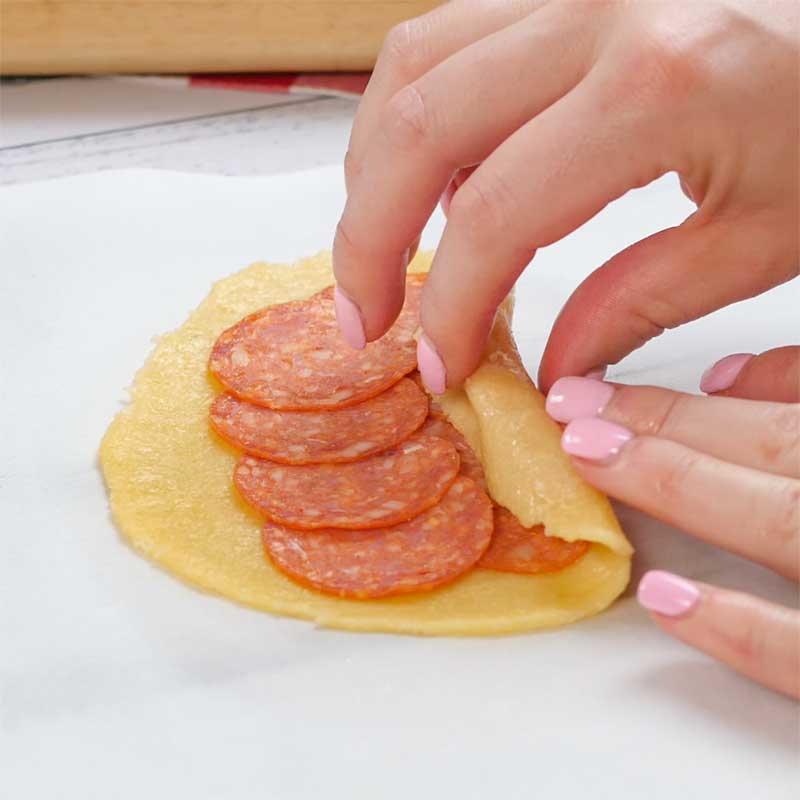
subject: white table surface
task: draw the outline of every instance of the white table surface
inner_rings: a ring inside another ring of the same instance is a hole
[[[327,246],[343,200],[341,170],[335,168],[261,178],[219,178],[152,171],[113,172],[0,188],[0,365],[0,435],[4,457],[0,478],[3,549],[0,572],[0,796],[17,799],[170,797],[221,800],[320,798],[640,798],[673,800],[677,797],[786,800],[797,796],[798,717],[796,704],[747,681],[655,629],[629,593],[607,613],[560,631],[489,639],[427,639],[322,631],[302,622],[261,614],[193,590],[128,550],[108,519],[105,493],[95,463],[97,444],[156,334],[179,325],[216,279],[257,258],[290,259]],[[555,313],[578,278],[628,242],[681,219],[689,208],[670,177],[622,199],[564,242],[543,251],[520,282],[516,332],[532,370]],[[797,290],[786,287],[661,337],[614,370],[615,378],[693,389],[704,366],[725,353],[783,343],[796,325]],[[622,522],[637,548],[635,574],[654,565],[796,605],[796,587],[762,569],[709,547],[623,508]],[[433,244],[443,222],[438,216],[425,236]]]
[[[290,259],[328,245],[342,197],[340,167],[356,103],[348,100],[185,88],[178,82],[89,77],[0,86],[0,185],[0,257],[0,435],[6,460],[0,471],[0,514],[4,551],[0,561],[0,796],[12,798],[283,798],[508,797],[786,798],[798,796],[798,707],[657,633],[628,593],[610,612],[564,631],[488,640],[434,640],[335,633],[253,612],[190,589],[128,551],[110,524],[95,459],[97,443],[156,334],[179,324],[217,278],[257,258]],[[544,251],[521,281],[517,334],[530,369],[534,369],[553,316],[579,277],[630,241],[681,219],[689,209],[670,178],[620,201],[572,237]],[[728,352],[765,349],[796,337],[797,290],[787,287],[662,337],[613,370],[613,378],[695,390],[701,369]],[[621,508],[621,518],[637,548],[635,575],[656,565],[796,605],[796,586]],[[158,171],[104,172],[131,167],[198,173],[279,177],[223,180]],[[433,245],[442,220],[437,218],[426,235]],[[322,172],[284,174],[327,165]]]

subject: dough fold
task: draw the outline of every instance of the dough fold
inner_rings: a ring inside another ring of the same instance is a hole
[[[156,563],[195,586],[258,609],[310,620],[322,626],[342,629],[428,635],[486,635],[512,633],[566,624],[602,611],[624,590],[629,578],[631,550],[606,499],[580,480],[559,447],[559,429],[544,412],[543,400],[525,374],[511,341],[509,305],[502,310],[482,365],[462,389],[442,398],[445,411],[482,456],[492,495],[528,525],[544,522],[548,531],[567,539],[583,538],[595,542],[584,557],[562,572],[532,577],[478,569],[453,584],[425,594],[366,601],[338,599],[303,588],[282,575],[264,556],[260,538],[261,519],[238,498],[231,481],[237,453],[209,430],[208,405],[221,389],[206,370],[207,357],[218,334],[247,314],[270,304],[301,298],[333,283],[329,254],[324,253],[293,265],[255,264],[217,283],[181,328],[162,337],[136,377],[129,404],[116,416],[101,444],[100,463],[108,488],[113,519],[131,546]],[[419,254],[410,268],[423,272],[430,266],[430,254]]]

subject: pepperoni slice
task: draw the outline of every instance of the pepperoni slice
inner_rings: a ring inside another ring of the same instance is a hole
[[[429,402],[429,412],[430,416],[447,421],[446,415],[437,397],[429,395],[419,372],[415,370],[408,377],[415,382],[420,389],[422,391],[428,396]]]
[[[409,374],[408,377],[411,380],[416,384],[421,391],[426,392],[425,386],[420,374],[418,370],[415,370]]]
[[[416,368],[416,343],[413,336],[418,326],[418,311],[422,282],[413,276],[407,283],[406,305],[394,325],[386,335],[359,351],[351,349],[341,337],[336,321],[332,288],[326,289],[306,299],[269,307],[245,318],[221,334],[214,345],[209,362],[209,369],[232,393],[241,399],[277,410],[320,410],[354,405],[382,392]]]
[[[500,506],[494,506],[494,532],[490,546],[479,561],[477,566],[499,571],[529,574],[547,573],[561,571],[582,557],[588,549],[589,543],[584,541],[568,542],[564,540],[546,535],[542,526],[527,528],[523,526],[512,512]]]
[[[482,464],[462,434],[446,419],[430,415],[420,430],[421,434],[436,436],[451,442],[459,453],[460,461],[460,474],[473,480],[485,491],[487,491],[485,476]]]
[[[268,521],[263,530],[263,542],[267,553],[277,567],[299,583],[321,591],[343,597],[366,599],[429,590],[453,580],[471,568],[488,546],[492,532],[492,505],[486,494],[471,480],[459,476],[439,503],[413,519],[394,526],[368,531],[326,529],[314,531],[298,531]]]
[[[336,528],[363,529],[383,527],[408,520],[436,504],[456,478],[459,467],[458,453],[453,445],[442,439],[416,434],[396,447],[356,462],[342,464],[284,465],[244,455],[234,470],[234,482],[244,499],[272,520],[291,527],[303,529]]]
[[[218,396],[211,405],[210,420],[213,428],[227,442],[251,455],[287,464],[332,463],[354,461],[390,448],[406,439],[424,423],[428,409],[427,398],[409,379],[403,379],[383,393],[354,406],[326,411],[278,411],[251,404],[228,394]]]

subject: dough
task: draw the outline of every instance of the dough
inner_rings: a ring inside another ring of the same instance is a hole
[[[307,619],[323,626],[343,629],[431,635],[467,635],[512,633],[566,624],[603,610],[626,588],[632,552],[605,498],[579,481],[559,447],[559,429],[543,411],[542,398],[520,371],[511,350],[504,312],[485,363],[462,390],[444,398],[445,411],[482,457],[491,491],[528,525],[541,521],[564,538],[595,541],[585,556],[562,572],[537,577],[476,570],[451,585],[424,594],[369,601],[338,599],[299,586],[280,573],[265,557],[261,540],[262,519],[236,496],[231,477],[239,454],[210,431],[208,407],[222,388],[207,372],[207,359],[218,334],[247,314],[267,305],[305,297],[333,282],[329,254],[321,254],[292,266],[257,263],[215,284],[209,296],[178,330],[162,337],[135,380],[130,404],[117,415],[102,441],[100,457],[114,519],[128,542],[145,556],[191,584],[260,610]],[[411,266],[412,271],[426,271],[431,254],[419,254]]]

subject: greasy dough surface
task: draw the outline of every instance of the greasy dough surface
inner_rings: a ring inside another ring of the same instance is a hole
[[[100,456],[115,521],[128,542],[141,553],[188,582],[241,603],[267,611],[309,619],[324,626],[356,630],[438,635],[465,635],[510,633],[566,624],[603,610],[621,593],[628,582],[630,550],[603,498],[595,499],[601,510],[593,514],[588,498],[586,515],[598,522],[586,529],[579,509],[572,516],[579,529],[570,538],[613,540],[614,548],[594,544],[586,555],[564,572],[534,577],[477,570],[452,584],[426,594],[367,601],[338,599],[301,587],[283,575],[264,558],[261,536],[262,519],[238,498],[231,479],[238,454],[210,431],[207,408],[221,389],[205,371],[209,352],[220,332],[264,305],[305,297],[332,283],[329,255],[320,255],[292,266],[255,264],[217,283],[202,304],[178,330],[162,337],[136,378],[131,403],[117,416],[103,439]],[[466,395],[457,401],[473,429],[468,433],[452,418],[467,438],[481,427]],[[411,270],[424,271],[430,262],[429,254],[416,257]],[[520,459],[519,449],[506,441],[510,457]],[[524,469],[535,468],[541,461],[522,458]],[[534,420],[545,414],[535,404],[530,414]],[[512,504],[501,500],[519,515],[520,497]],[[490,467],[486,476],[493,487],[498,481]],[[483,384],[480,375],[472,383],[476,393]],[[502,396],[493,400],[506,406]]]

